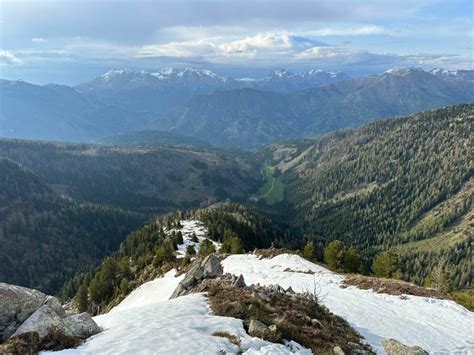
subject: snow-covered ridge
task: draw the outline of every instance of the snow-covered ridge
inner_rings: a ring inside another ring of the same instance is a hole
[[[271,71],[270,76],[265,80],[269,80],[279,78],[279,79],[286,78],[291,78],[308,79],[316,77],[327,77],[335,79],[339,77],[344,78],[349,78],[346,74],[339,71],[335,72],[329,72],[319,69],[313,69],[306,72],[298,72],[294,73],[286,70],[275,71]]]
[[[418,72],[427,73],[427,72],[420,68],[410,67],[400,67],[398,68],[392,68],[387,70],[382,74],[389,74],[399,76],[406,76],[413,73]]]
[[[244,255],[231,255],[221,262],[225,273],[243,276],[246,284],[272,285],[277,284],[286,289],[290,287],[296,292],[317,292],[320,302],[335,314],[347,320],[351,326],[359,332],[377,353],[384,354],[381,343],[384,338],[392,338],[410,346],[418,345],[433,354],[474,354],[474,314],[453,301],[413,296],[394,296],[343,285],[344,276],[333,272],[321,266],[310,262],[296,255],[284,254],[268,259],[248,254]],[[204,354],[217,353],[222,350],[232,355],[241,350],[246,354],[310,354],[309,350],[295,343],[275,344],[247,335],[241,319],[217,316],[212,313],[204,294],[191,294],[173,299],[169,299],[184,275],[176,277],[176,271],[172,270],[163,276],[140,286],[108,313],[93,318],[105,330],[91,338],[76,349],[63,350],[62,354],[189,354],[191,348],[193,354]],[[182,257],[188,245],[193,245],[197,252],[207,232],[206,226],[196,220],[183,220],[180,228],[165,230],[168,235],[179,230],[183,235],[183,244],[178,246],[177,256]],[[240,348],[225,338],[214,336],[215,332],[227,332],[240,338]],[[197,241],[192,240],[195,233]]]
[[[172,68],[164,68],[154,72],[150,72],[143,70],[115,69],[111,70],[100,76],[100,78],[107,82],[111,80],[123,78],[135,78],[163,80],[194,78],[206,78],[224,82],[228,78],[220,76],[208,69],[202,69],[186,68],[182,69]]]
[[[124,68],[125,69],[113,69],[98,77],[106,82],[124,79],[135,81],[158,80],[163,81],[167,80],[202,79],[206,79],[224,83],[229,80],[233,80],[232,78],[219,75],[208,69],[204,69],[186,68],[182,69],[174,68],[164,68],[157,71],[151,72],[143,70],[132,70]],[[235,80],[238,82],[252,81],[257,82],[278,79],[309,79],[316,78],[339,79],[337,78],[345,79],[349,78],[345,73],[339,72],[329,72],[319,69],[313,69],[307,72],[299,72],[295,73],[285,70],[277,70],[271,71],[269,76],[263,79],[247,78]]]
[[[355,287],[340,287],[344,277],[295,255],[284,254],[270,259],[260,259],[254,255],[232,255],[223,261],[224,271],[237,275],[242,274],[247,284],[258,283],[265,285],[278,284],[284,288],[290,287],[297,292],[303,292],[314,289],[315,284],[319,290],[321,302],[332,312],[347,320],[351,326],[360,332],[371,346],[379,353],[384,353],[381,342],[385,338],[393,338],[407,345],[417,345],[434,354],[474,354],[474,314],[453,301],[413,296],[397,296],[376,293],[370,290],[362,290]],[[308,275],[307,271],[314,273]]]
[[[307,355],[311,353],[294,342],[285,345],[271,343],[248,335],[244,329],[242,320],[229,317],[222,317],[212,314],[204,294],[193,294],[169,300],[170,296],[183,276],[175,278],[173,269],[163,277],[144,284],[127,297],[121,304],[108,313],[93,318],[104,330],[91,338],[78,348],[60,351],[59,354],[135,354],[217,354],[222,350],[229,354],[237,354],[241,348],[245,354],[294,354]],[[217,332],[227,332],[240,338],[240,348],[226,338],[212,335]]]

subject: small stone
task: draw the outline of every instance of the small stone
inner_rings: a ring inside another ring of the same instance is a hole
[[[262,335],[263,334],[268,331],[268,327],[263,323],[257,320],[251,320],[249,324],[249,329],[248,331],[249,335],[257,337]]]
[[[337,346],[333,348],[333,351],[335,355],[345,355],[345,353],[342,349],[341,347]]]
[[[428,352],[422,348],[418,346],[414,346],[410,347],[394,339],[384,339],[382,342],[383,347],[387,354],[388,355],[396,355],[400,354],[409,355],[428,355]]]
[[[242,288],[246,286],[244,279],[242,274],[240,274],[240,275],[232,284],[233,287],[238,288]]]

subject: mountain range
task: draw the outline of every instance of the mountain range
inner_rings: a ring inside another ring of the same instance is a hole
[[[312,137],[338,129],[358,126],[375,119],[396,115],[402,115],[458,103],[472,102],[474,87],[472,70],[449,71],[436,69],[429,72],[414,68],[402,68],[390,70],[379,75],[351,78],[343,73],[331,73],[315,70],[305,73],[273,72],[266,78],[257,80],[225,78],[208,70],[188,69],[163,69],[156,72],[113,70],[90,81],[71,87],[60,85],[39,86],[19,81],[1,80],[0,135],[4,137],[81,142],[89,142],[109,136],[145,130],[158,130],[200,139],[211,145],[254,149],[268,143],[293,138]],[[155,134],[157,144],[163,135]]]
[[[408,116],[376,121],[359,128],[336,132],[318,138],[271,144],[253,153],[204,147],[161,145],[120,147],[104,145],[61,143],[0,139],[0,202],[0,238],[4,253],[0,255],[8,272],[0,277],[5,280],[56,292],[61,283],[75,272],[86,269],[102,256],[97,250],[112,251],[134,224],[157,214],[163,214],[182,209],[191,209],[229,200],[246,205],[230,212],[235,219],[237,211],[250,221],[236,231],[236,223],[217,213],[199,217],[210,226],[212,234],[223,235],[224,226],[240,236],[245,249],[271,246],[301,248],[309,239],[320,247],[337,239],[354,246],[365,260],[365,270],[369,269],[373,257],[382,251],[397,251],[403,262],[401,277],[422,285],[437,266],[449,271],[452,288],[463,288],[470,284],[469,249],[472,238],[473,171],[470,165],[469,134],[472,130],[474,108],[472,104],[452,106]],[[66,268],[51,255],[64,255],[62,243],[69,243],[77,254]],[[83,237],[93,243],[84,252],[79,246]],[[79,239],[71,242],[68,235],[80,235]]]

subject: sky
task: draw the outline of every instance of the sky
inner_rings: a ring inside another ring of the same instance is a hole
[[[118,68],[141,69],[151,71],[166,67],[189,67],[210,69],[223,76],[263,78],[272,70],[285,69],[296,72],[318,69],[345,72],[352,75],[362,75],[378,73],[393,67],[411,67],[457,69],[473,69],[474,15],[474,2],[467,0],[396,0],[251,0],[178,0],[170,1],[52,0],[44,1],[0,0],[0,78],[12,80],[20,79],[38,84],[57,83],[72,85],[91,79],[111,69]]]

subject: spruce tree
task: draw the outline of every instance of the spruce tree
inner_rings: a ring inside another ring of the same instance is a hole
[[[308,241],[304,248],[303,253],[303,257],[307,259],[308,260],[312,261],[315,259],[316,255],[316,250],[314,244],[314,242],[310,240],[311,241]]]
[[[344,253],[343,264],[344,262],[344,271],[353,273],[357,273],[360,272],[361,266],[361,258],[358,252],[353,245]]]
[[[388,278],[397,277],[400,272],[400,264],[398,254],[392,251],[388,251],[380,254],[375,257],[372,266],[372,270],[377,277],[381,277]]]
[[[338,239],[334,241],[330,242],[324,251],[324,259],[328,266],[332,269],[337,270],[343,270],[344,252],[344,243]]]
[[[88,305],[88,292],[87,288],[83,283],[78,289],[77,293],[76,294],[75,303],[78,310],[80,313],[87,311]]]
[[[230,252],[233,254],[243,254],[244,252],[244,251],[241,239],[239,237],[235,237],[231,239],[231,243]]]

